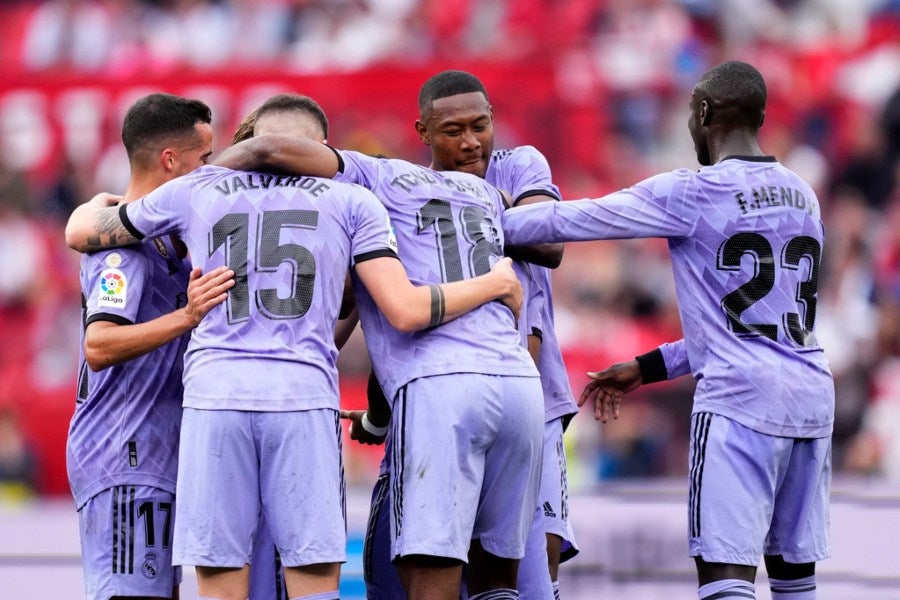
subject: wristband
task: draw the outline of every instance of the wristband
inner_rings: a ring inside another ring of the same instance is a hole
[[[661,350],[658,348],[645,354],[634,357],[640,366],[642,377],[642,383],[647,384],[662,381],[666,381],[668,377],[666,365]]]
[[[361,424],[363,429],[373,436],[378,437],[384,437],[387,433],[390,427],[389,424],[382,427],[378,427],[370,422],[367,412],[362,415]]]

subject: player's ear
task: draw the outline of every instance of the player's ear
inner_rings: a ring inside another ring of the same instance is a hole
[[[171,148],[165,148],[162,152],[160,158],[163,167],[165,171],[170,171],[174,170],[177,163],[177,156],[175,151]]]
[[[415,120],[415,127],[421,141],[426,145],[430,145],[430,140],[427,129],[426,125],[420,120]]]
[[[710,105],[707,100],[701,100],[699,104],[698,115],[699,122],[701,126],[709,126],[711,122],[712,116],[712,110]]]

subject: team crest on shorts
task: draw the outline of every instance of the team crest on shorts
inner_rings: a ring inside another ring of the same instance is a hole
[[[159,566],[159,562],[157,557],[153,552],[148,552],[145,556],[145,558],[141,566],[141,572],[146,578],[151,579],[155,578],[158,574],[160,569]]]
[[[126,303],[127,291],[127,279],[124,273],[118,269],[110,268],[103,271],[100,276],[99,289],[98,306],[107,307],[124,308]]]

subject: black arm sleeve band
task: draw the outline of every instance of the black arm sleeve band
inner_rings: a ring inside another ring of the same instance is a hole
[[[128,217],[126,209],[127,205],[128,204],[124,203],[119,206],[119,216],[123,225],[129,232],[133,236],[138,240],[143,240],[145,236],[135,228],[133,224]]]
[[[642,355],[634,357],[641,368],[642,378],[642,382],[645,384],[668,380],[667,370],[661,350],[658,348],[652,351]]]
[[[343,159],[340,153],[333,147],[327,144],[324,145],[329,148],[336,156],[338,161],[338,172],[343,173],[345,167]]]
[[[399,256],[392,250],[387,248],[376,250],[367,252],[354,256],[354,264],[358,264],[365,261],[378,258],[385,257],[395,258],[399,260]]]
[[[102,321],[111,322],[117,325],[132,325],[134,323],[126,318],[118,315],[107,313],[95,313],[88,318],[85,323],[85,327],[94,322]]]
[[[531,190],[522,193],[513,201],[512,205],[513,207],[517,206],[525,199],[529,197],[540,195],[546,196],[554,199],[559,202],[561,200],[551,193],[546,190]]]

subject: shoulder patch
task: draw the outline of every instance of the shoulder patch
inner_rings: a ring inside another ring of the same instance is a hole
[[[113,268],[119,267],[122,263],[123,259],[121,254],[117,252],[112,252],[105,257],[105,263],[108,267]]]
[[[386,218],[388,229],[388,234],[387,241],[388,247],[394,251],[395,253],[399,253],[398,244],[394,229],[391,220],[389,216]]]
[[[127,279],[124,273],[118,269],[112,268],[108,268],[101,273],[99,283],[99,289],[98,306],[107,307],[124,308],[127,300]]]

